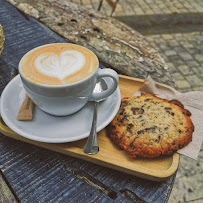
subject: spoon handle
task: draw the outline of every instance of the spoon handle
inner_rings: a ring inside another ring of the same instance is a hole
[[[94,111],[92,125],[91,129],[90,134],[87,141],[85,146],[83,150],[85,152],[83,153],[90,154],[97,154],[99,150],[99,148],[97,138],[96,126],[97,122],[97,118],[98,104],[100,102],[95,101],[94,104]]]

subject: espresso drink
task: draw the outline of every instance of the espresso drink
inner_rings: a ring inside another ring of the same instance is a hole
[[[19,66],[21,73],[25,78],[34,83],[39,83],[49,85],[62,85],[76,82],[81,80],[87,77],[93,73],[97,69],[98,65],[98,60],[94,53],[84,47],[77,45],[65,43],[57,43],[55,44],[45,45],[34,49],[27,53],[21,60]]]

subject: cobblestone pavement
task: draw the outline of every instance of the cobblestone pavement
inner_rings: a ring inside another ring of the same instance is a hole
[[[161,14],[182,13],[199,13],[203,12],[203,1],[201,0],[119,0],[114,13],[113,16],[123,16],[140,15]],[[98,9],[99,4],[100,0],[68,0],[68,1],[76,3],[82,4],[90,8],[97,9]],[[103,3],[101,11],[102,12],[107,15],[110,15],[112,8],[109,3],[105,0],[103,2]],[[110,1],[114,2],[117,0],[112,0]]]
[[[203,0],[119,0],[119,1],[113,14],[114,17],[132,27],[144,35],[156,50],[157,49],[167,64],[170,72],[175,81],[176,87],[179,91],[184,92],[195,90],[203,91]],[[180,156],[180,162],[176,178],[172,192],[170,196],[169,203],[184,202],[195,203],[199,203],[203,202],[203,145],[202,147],[197,161],[193,160],[184,156]],[[90,8],[98,9],[99,4],[99,0],[72,0],[72,2],[82,4]],[[105,14],[110,15],[113,8],[104,0],[101,11]]]
[[[159,50],[159,52],[162,56],[167,64],[170,72],[176,84],[177,89],[182,92],[186,92],[192,90],[198,90],[203,91],[203,32],[194,32],[190,33],[177,33],[169,34],[155,35],[145,36],[155,49]]]

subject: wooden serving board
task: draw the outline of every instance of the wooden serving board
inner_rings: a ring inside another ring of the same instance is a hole
[[[85,144],[87,139],[83,139],[78,141],[68,143],[56,144],[44,143],[30,140],[19,135],[14,132],[6,126],[2,119],[0,119],[0,132],[9,137],[29,143],[51,150],[71,156],[85,160],[91,162],[123,172],[129,174],[137,176],[142,178],[151,180],[156,181],[161,181],[166,179],[172,175],[177,169],[179,160],[179,156],[176,152],[173,156],[150,159],[141,158],[137,159],[131,159],[127,154],[127,153],[117,147],[110,139],[107,134],[106,129],[101,130],[98,134],[98,141],[100,149],[99,153],[95,155],[88,155],[83,152],[83,148]],[[133,78],[127,76],[119,75],[119,86],[121,93],[121,97],[132,96],[139,88],[143,84],[144,80]]]

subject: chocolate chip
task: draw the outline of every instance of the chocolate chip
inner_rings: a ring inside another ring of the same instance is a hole
[[[122,107],[123,107],[127,106],[128,102],[129,101],[122,101],[121,106]]]
[[[115,135],[117,137],[118,136],[118,132],[116,131],[117,132],[113,132],[112,135]]]
[[[147,102],[151,100],[152,99],[146,99],[143,101]]]
[[[155,140],[158,144],[160,142],[161,136],[159,135],[157,139]]]
[[[115,130],[116,128],[116,126],[115,125],[111,125],[111,128]]]
[[[122,120],[121,118],[121,123],[125,123],[123,122],[128,121],[126,114],[125,116],[123,116]]]
[[[131,111],[133,111],[134,114],[136,112],[139,111],[139,108],[135,107],[133,107],[132,106]]]
[[[130,144],[131,149],[132,148],[135,148],[134,143],[134,139]]]
[[[125,111],[124,109],[121,109],[120,113],[119,114],[119,115],[123,115]]]
[[[144,109],[135,107],[132,107],[131,110],[132,111],[134,115],[143,114],[144,113]]]
[[[164,128],[165,131],[169,130],[168,129],[168,127]]]
[[[154,126],[148,129],[149,130],[153,132],[156,132],[158,130],[159,132],[160,129],[156,126]]]
[[[138,134],[143,134],[145,132],[145,128],[144,130],[141,130],[136,133]]]
[[[181,133],[182,131],[181,132],[180,128],[178,132]]]
[[[135,126],[132,124],[128,124],[127,129],[129,131]]]
[[[128,128],[132,128],[134,125],[133,124],[129,124],[128,127]]]
[[[118,138],[118,133],[117,132],[114,134],[116,138],[117,136]]]
[[[144,113],[144,109],[140,108],[142,109],[140,110],[142,114]]]
[[[167,111],[172,109],[169,107],[165,107],[165,111],[166,109]]]
[[[152,126],[154,127],[146,128],[137,132],[139,134],[143,134],[145,132],[153,132],[154,133],[160,130],[157,126]]]
[[[191,113],[187,111],[186,114],[187,116],[191,116]]]
[[[175,115],[172,111],[171,115],[174,116]]]

